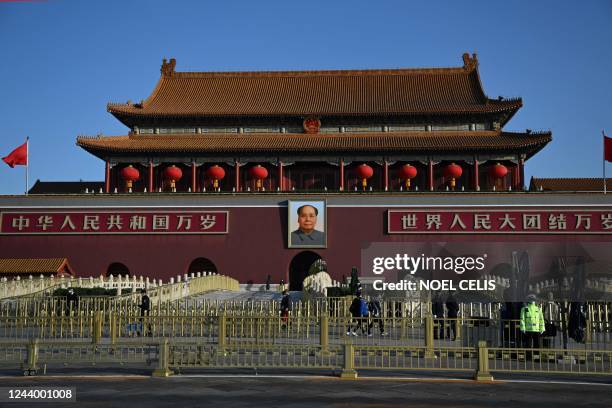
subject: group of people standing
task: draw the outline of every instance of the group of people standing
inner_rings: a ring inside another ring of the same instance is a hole
[[[367,336],[372,336],[372,330],[375,324],[377,325],[381,336],[387,336],[384,327],[384,320],[382,314],[382,308],[380,303],[380,299],[377,295],[368,301],[362,294],[362,292],[358,290],[349,308],[352,318],[347,331],[347,336],[351,335],[358,336],[357,330],[360,330],[362,334],[367,334]]]
[[[382,314],[382,309],[379,296],[377,296],[368,301],[362,294],[361,290],[358,290],[355,297],[352,302],[349,310],[352,316],[352,320],[349,324],[347,335],[351,335],[358,336],[357,330],[360,330],[362,334],[366,334],[372,337],[372,330],[376,324],[381,336],[386,336],[384,325],[384,320]],[[282,327],[287,328],[291,309],[291,300],[288,292],[285,288],[282,293],[282,298],[280,304],[280,315],[282,323]]]
[[[559,318],[561,309],[559,305],[551,299],[542,305],[537,301],[537,297],[532,294],[527,297],[526,302],[507,302],[501,310],[501,320],[508,323],[500,325],[503,329],[502,340],[506,347],[542,348],[542,339],[555,337],[560,326]],[[368,300],[358,288],[349,308],[351,318],[346,332],[346,336],[373,335],[373,329],[376,325],[381,336],[387,335],[380,295],[375,295]],[[431,310],[434,322],[434,339],[447,339],[454,342],[458,338],[460,306],[452,291],[445,296],[438,292],[432,297]],[[567,337],[574,339],[578,343],[584,342],[586,325],[586,315],[583,304],[574,302],[567,305],[565,312],[568,317],[567,323],[561,325],[566,328]],[[288,323],[291,306],[291,301],[287,290],[285,288],[280,306],[281,319],[285,328]],[[543,347],[551,347],[545,342]]]
[[[587,316],[585,304],[581,302],[564,302],[558,303],[553,300],[552,293],[549,293],[548,301],[540,305],[535,294],[528,295],[527,300],[520,308],[520,312],[517,312],[517,304],[513,302],[507,302],[501,316],[503,320],[514,320],[519,319],[519,328],[522,339],[516,339],[514,333],[514,325],[510,325],[509,341],[517,346],[521,345],[527,348],[533,348],[550,347],[559,330],[563,333],[563,342],[565,346],[569,337],[577,343],[584,343],[586,338],[586,326]],[[542,339],[547,339],[544,344]]]

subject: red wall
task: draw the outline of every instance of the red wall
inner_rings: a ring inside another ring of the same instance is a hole
[[[96,276],[105,274],[110,263],[120,262],[126,265],[132,274],[168,279],[172,276],[185,273],[194,259],[204,257],[213,261],[221,274],[228,275],[245,282],[263,283],[269,273],[276,284],[282,279],[288,281],[289,262],[304,249],[287,249],[287,207],[229,207],[229,233],[224,235],[99,235],[65,236],[52,235],[40,236],[0,236],[0,258],[67,257],[77,276]],[[548,235],[532,236],[507,234],[491,236],[473,237],[463,235],[386,235],[386,207],[327,207],[328,249],[312,249],[326,260],[330,274],[339,281],[343,275],[349,276],[352,266],[360,267],[362,246],[366,246],[371,242],[380,242],[466,241],[471,239],[491,241],[593,241],[609,240],[609,237],[586,236],[560,236]]]

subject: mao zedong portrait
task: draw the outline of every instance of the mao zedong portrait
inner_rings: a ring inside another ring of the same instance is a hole
[[[316,229],[317,218],[318,214],[318,209],[311,205],[302,205],[297,210],[298,220],[298,229],[291,233],[291,244],[297,246],[324,246],[324,233]]]

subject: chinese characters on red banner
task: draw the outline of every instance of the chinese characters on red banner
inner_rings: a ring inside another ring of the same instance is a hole
[[[579,234],[583,233],[600,234],[612,233],[612,212],[608,211],[588,210],[577,210],[573,209],[565,210],[544,211],[539,210],[515,210],[509,211],[475,210],[433,210],[429,211],[421,210],[388,210],[388,234],[430,233],[528,233],[564,233]]]
[[[228,232],[228,211],[100,211],[70,212],[33,212],[2,212],[0,219],[0,234],[224,234]]]

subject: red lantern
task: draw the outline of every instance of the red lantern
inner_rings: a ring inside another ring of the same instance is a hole
[[[359,166],[356,169],[357,176],[362,180],[362,187],[364,191],[365,191],[367,184],[367,179],[371,178],[372,177],[374,172],[372,168],[368,165],[364,163]]]
[[[258,190],[262,187],[262,180],[268,177],[268,172],[266,168],[258,164],[257,166],[252,167],[249,169],[249,173],[252,177],[256,179],[257,181],[256,185]]]
[[[415,178],[417,174],[417,168],[409,164],[406,164],[400,168],[399,173],[400,178],[405,180],[405,184],[407,190],[408,188],[409,190],[410,186],[411,179]]]
[[[138,180],[139,178],[139,171],[131,165],[129,165],[121,170],[121,176],[126,183],[126,188],[129,192],[132,188],[133,182]]]
[[[497,164],[490,168],[490,176],[496,179],[500,179],[504,177],[508,174],[508,170],[507,167],[499,163],[497,163]]]
[[[455,181],[456,179],[461,177],[462,173],[462,168],[454,163],[452,163],[446,167],[444,171],[444,176],[448,178],[451,178],[451,189],[454,189],[455,185]]]
[[[214,165],[208,169],[206,173],[208,178],[213,179],[213,186],[216,190],[217,189],[219,185],[219,180],[222,180],[225,176],[225,170],[221,167],[217,165]]]
[[[175,192],[176,185],[176,181],[180,180],[182,177],[182,170],[178,167],[174,165],[167,167],[164,172],[165,179],[170,182],[171,189]]]

